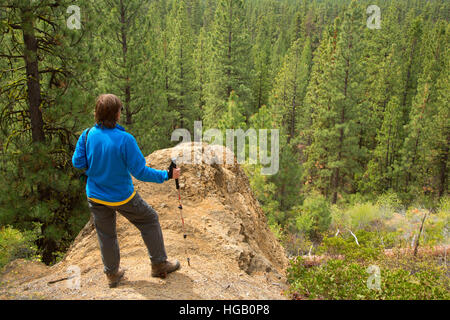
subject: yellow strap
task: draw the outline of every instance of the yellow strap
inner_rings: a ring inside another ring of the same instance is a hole
[[[93,201],[94,202],[106,205],[113,206],[119,206],[125,204],[133,198],[136,193],[136,191],[132,191],[134,192],[130,195],[130,197],[125,200],[118,202],[109,202],[93,198],[88,198],[88,199]]]

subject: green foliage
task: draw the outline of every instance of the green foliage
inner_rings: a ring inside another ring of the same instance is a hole
[[[219,129],[223,130],[223,134],[225,134],[227,129],[245,129],[246,125],[245,121],[245,117],[243,114],[242,105],[239,101],[239,98],[233,90],[229,97],[226,111],[223,115],[222,119],[219,120],[218,125]]]
[[[350,221],[350,227],[353,229],[357,228],[358,229],[363,229],[367,228],[368,229],[382,219],[382,214],[377,206],[370,203],[362,203],[364,204],[359,204],[351,208],[347,211]]]
[[[403,205],[400,199],[396,193],[392,192],[387,192],[382,194],[377,198],[376,203],[380,208],[390,212],[398,211],[402,209]]]
[[[310,144],[306,149],[307,157],[306,170],[304,179],[323,194],[330,198],[333,203],[337,203],[339,193],[348,193],[352,183],[351,178],[361,174],[361,164],[365,151],[362,147],[358,137],[361,130],[361,122],[359,116],[363,114],[362,104],[358,102],[363,90],[361,83],[363,76],[362,46],[364,42],[362,37],[364,25],[360,22],[363,10],[358,2],[352,1],[342,15],[343,19],[337,18],[333,27],[324,33],[324,37],[316,55],[306,98],[309,103],[314,106],[310,134]]]
[[[87,107],[95,101],[93,75],[98,68],[94,47],[91,42],[93,20],[87,19],[83,22],[84,32],[67,28],[65,13],[71,1],[59,1],[57,5],[46,1],[30,3],[9,0],[0,10],[1,21],[8,27],[3,29],[0,50],[0,110],[0,168],[2,183],[0,187],[0,226],[10,225],[19,230],[33,230],[35,222],[41,225],[42,237],[37,240],[39,252],[46,263],[52,263],[54,249],[65,250],[86,221],[87,217],[84,188],[71,164],[71,160],[77,138],[83,129],[92,124],[92,109]],[[83,15],[88,18],[92,11],[88,1],[80,1],[77,5],[84,8]]]
[[[339,228],[343,230],[350,230],[354,231],[359,229],[370,230],[379,230],[383,227],[385,222],[392,217],[394,210],[393,208],[389,207],[389,204],[380,204],[368,202],[357,202],[352,205],[348,205],[343,207],[334,206],[332,209],[332,224],[334,228]],[[382,199],[380,201],[388,201]]]
[[[194,35],[189,21],[188,10],[185,1],[179,1],[174,3],[173,7],[169,13],[166,32],[168,41],[167,48],[165,76],[167,80],[167,85],[166,90],[169,110],[176,114],[176,127],[185,128],[189,128],[193,125],[193,121],[200,118],[199,111],[194,104],[193,88],[192,88],[194,77],[193,53],[194,47]]]
[[[433,194],[439,197],[443,196],[448,187],[447,177],[448,171],[448,140],[449,136],[448,99],[449,56],[448,51],[444,49],[449,43],[449,30],[448,22],[438,21],[433,28],[424,34],[424,50],[423,71],[418,79],[417,92],[413,99],[409,116],[410,120],[406,128],[408,134],[404,143],[402,152],[403,166],[399,169],[407,171],[404,182],[404,188],[408,195],[420,193],[427,195]],[[430,177],[430,172],[434,172],[431,176],[437,177],[433,183]],[[446,111],[442,112],[442,103],[444,102]]]
[[[216,119],[221,117],[223,112],[227,110],[226,105],[232,91],[235,91],[240,98],[245,109],[244,115],[248,118],[255,111],[251,108],[253,99],[250,87],[251,66],[249,36],[245,31],[244,8],[244,2],[241,0],[220,0],[217,4],[214,19],[213,29],[210,37],[211,45],[211,53],[208,74],[208,81],[206,91],[206,101],[204,118],[205,126],[209,128],[214,128]]]
[[[380,290],[368,286],[369,277],[373,275],[365,264],[340,260],[331,260],[324,264],[316,267],[306,268],[302,257],[291,261],[291,265],[288,271],[288,277],[291,287],[287,293],[293,299],[321,299],[370,300],[374,299],[385,300],[446,300],[450,299],[449,287],[450,283],[443,268],[427,269],[412,273],[406,270],[393,268],[380,268]]]
[[[11,225],[22,230],[32,230],[35,223],[39,223],[42,236],[37,242],[40,253],[46,263],[51,263],[54,258],[52,252],[58,248],[63,249],[68,248],[71,242],[87,221],[89,216],[87,206],[82,195],[85,185],[81,182],[73,169],[66,167],[58,167],[61,159],[52,155],[53,146],[42,146],[34,151],[24,148],[10,159],[19,164],[18,169],[9,171],[3,175],[5,181],[10,181],[9,185],[2,184],[0,188],[1,192],[0,201],[2,205],[0,209],[0,225]],[[10,187],[18,191],[10,192]]]
[[[250,183],[251,188],[259,202],[268,219],[268,224],[279,224],[284,222],[284,212],[280,211],[278,202],[275,198],[276,190],[276,185],[268,181],[268,176],[260,174],[261,166],[259,165],[244,165],[243,168],[246,173],[249,177]]]
[[[333,207],[333,225],[340,228],[336,234],[325,236],[314,254],[323,256],[323,260],[318,266],[313,266],[300,256],[292,260],[288,273],[291,286],[287,293],[293,299],[362,299],[400,300],[431,299],[447,300],[450,296],[450,282],[444,256],[436,256],[426,250],[417,257],[412,254],[413,250],[406,250],[412,240],[417,239],[413,235],[417,236],[424,214],[428,214],[421,237],[421,246],[429,246],[448,242],[448,224],[449,220],[448,200],[443,200],[440,209],[435,213],[413,208],[407,210],[404,216],[392,211],[394,207],[399,205],[398,198],[391,193],[378,198],[378,204],[364,203],[341,209]],[[374,270],[372,265],[380,269],[380,290],[370,289],[368,283]],[[386,248],[392,248],[389,255],[384,254]],[[346,225],[353,227],[353,232],[349,229],[344,229]],[[404,243],[405,235],[408,239]]]
[[[36,226],[34,230],[22,232],[10,226],[0,227],[0,270],[8,263],[16,259],[21,258],[36,260],[40,261],[40,257],[38,254],[38,249],[35,243],[40,236],[40,227]]]
[[[295,218],[295,223],[297,230],[304,233],[309,235],[309,238],[317,241],[321,238],[321,234],[326,231],[329,227],[331,222],[331,211],[329,203],[325,198],[319,194],[313,194],[306,198],[302,205],[297,207],[294,207],[294,211],[298,212]]]
[[[271,219],[273,221],[268,221],[268,224],[270,229],[275,236],[278,241],[282,241],[284,237],[285,236],[283,231],[281,225],[275,222]]]
[[[363,261],[367,263],[374,260],[379,257],[384,246],[381,242],[381,237],[374,233],[359,230],[355,234],[358,240],[358,245],[353,237],[347,234],[343,236],[325,237],[317,251],[318,254],[326,254],[332,256],[340,255],[344,257],[342,258],[347,261]]]
[[[284,138],[280,143],[279,165],[280,169],[276,175],[269,176],[268,180],[276,185],[276,190],[274,197],[280,204],[280,210],[287,212],[287,213],[297,205],[302,204],[303,197],[300,193],[301,189],[301,176],[303,168],[297,165],[295,159],[298,159],[298,153],[293,143],[289,144],[283,143]]]
[[[417,241],[418,234],[424,218],[425,218],[423,228],[421,235],[420,242],[429,245],[435,245],[443,243],[447,244],[449,239],[450,213],[448,210],[442,209],[437,212],[431,212],[427,210],[411,208],[405,213],[406,224],[405,222],[401,227],[405,232],[409,236]]]

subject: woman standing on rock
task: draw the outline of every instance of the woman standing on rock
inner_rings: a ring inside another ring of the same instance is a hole
[[[95,126],[84,131],[79,138],[76,147],[72,160],[74,167],[86,170],[87,179],[86,190],[89,206],[97,233],[105,272],[110,287],[115,287],[123,277],[125,271],[119,268],[120,256],[116,230],[116,210],[120,213],[139,229],[150,256],[153,277],[164,277],[169,273],[180,269],[180,263],[176,260],[172,262],[167,260],[162,233],[157,213],[151,206],[146,203],[134,189],[131,174],[140,181],[162,183],[172,178],[177,179],[180,174],[180,169],[166,170],[157,170],[146,166],[146,161],[134,137],[118,124],[123,106],[119,98],[112,94],[103,94],[97,98],[95,110]]]

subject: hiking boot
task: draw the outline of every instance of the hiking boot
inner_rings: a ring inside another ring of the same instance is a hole
[[[116,288],[120,281],[123,277],[125,272],[125,270],[121,269],[119,269],[116,273],[106,274],[108,281],[108,282],[110,288]]]
[[[157,277],[164,278],[168,275],[167,274],[175,271],[179,269],[180,269],[180,264],[178,260],[176,260],[173,262],[166,260],[165,262],[157,264],[152,264],[152,277]]]

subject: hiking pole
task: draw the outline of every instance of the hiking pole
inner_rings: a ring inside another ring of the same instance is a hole
[[[178,206],[182,223],[183,238],[186,240],[184,240],[185,244],[185,253],[187,257],[187,261],[189,267],[190,265],[190,259],[187,254],[187,242],[186,244],[187,235],[185,229],[184,220],[182,212],[183,207],[181,201],[180,188],[178,179],[175,179],[176,188],[178,192],[178,198],[179,206]],[[173,172],[173,169],[176,168],[175,158],[172,158],[171,161],[170,168],[169,166],[169,171]]]

